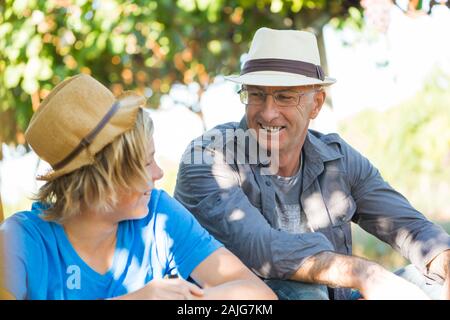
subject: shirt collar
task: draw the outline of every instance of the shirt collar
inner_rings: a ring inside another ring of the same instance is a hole
[[[330,146],[314,135],[312,131],[309,129],[302,149],[304,158],[303,181],[303,186],[302,191],[306,190],[324,170],[324,163],[344,157],[342,153],[336,150],[336,148]],[[248,129],[246,117],[245,115],[239,123],[239,128],[244,130]],[[260,165],[266,165],[261,163],[256,162]]]
[[[320,139],[313,134],[309,129],[303,146],[303,150],[305,158],[315,162],[318,161],[325,162],[335,160],[343,157],[343,155],[334,148],[329,146]],[[248,129],[247,120],[245,115],[241,120],[238,127],[244,131]]]

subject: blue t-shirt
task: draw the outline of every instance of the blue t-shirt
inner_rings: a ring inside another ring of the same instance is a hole
[[[137,290],[153,279],[162,278],[166,275],[176,273],[186,280],[195,267],[222,245],[209,234],[182,205],[162,190],[153,190],[149,204],[149,213],[144,219],[121,221],[118,226],[116,247],[111,268],[103,275],[98,273],[88,266],[78,255],[69,241],[62,226],[57,223],[45,221],[41,218],[42,208],[41,203],[34,203],[31,211],[19,212],[7,219],[0,227],[0,235],[3,240],[4,257],[1,264],[0,274],[4,275],[3,280],[5,289],[19,299],[100,299],[118,296]]]

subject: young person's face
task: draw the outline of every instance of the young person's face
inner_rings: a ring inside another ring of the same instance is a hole
[[[125,193],[120,196],[119,202],[116,208],[116,212],[120,213],[125,218],[122,220],[135,219],[139,219],[145,217],[148,213],[148,204],[150,200],[151,192],[154,187],[154,182],[162,178],[163,176],[163,171],[157,164],[154,158],[155,151],[153,138],[151,138],[149,142],[149,152],[147,160],[146,167],[150,179],[148,182],[147,187],[142,190],[129,193]]]

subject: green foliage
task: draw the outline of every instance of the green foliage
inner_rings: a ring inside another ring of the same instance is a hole
[[[68,76],[81,72],[91,73],[102,82],[109,85],[115,94],[128,89],[137,90],[151,97],[149,105],[157,108],[161,94],[167,93],[174,82],[185,83],[198,82],[202,91],[206,88],[215,75],[236,73],[239,69],[241,53],[248,51],[249,42],[256,29],[263,26],[275,28],[300,28],[311,27],[318,30],[333,17],[346,17],[350,6],[352,15],[359,6],[359,0],[282,0],[145,0],[129,1],[107,0],[98,1],[76,0],[5,0],[0,2],[0,140],[23,142],[23,133],[33,112],[55,84]]]
[[[450,93],[447,86],[441,88],[438,81],[433,81],[413,98],[385,112],[365,111],[342,124],[341,130],[342,136],[370,159],[383,175],[384,179],[400,191],[424,214],[440,219],[447,219],[450,208],[448,197],[450,190],[450,113],[449,107]]]

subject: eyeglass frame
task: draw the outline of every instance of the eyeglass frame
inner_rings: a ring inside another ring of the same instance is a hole
[[[243,85],[239,91],[237,92],[239,95],[241,103],[245,104],[246,105],[251,105],[260,106],[264,104],[267,100],[267,96],[272,96],[274,101],[276,105],[282,108],[289,108],[298,107],[301,101],[301,98],[306,95],[310,93],[314,93],[319,92],[322,90],[320,89],[314,89],[313,85],[313,90],[305,92],[299,92],[294,90],[286,89],[274,91],[273,93],[267,93],[260,89],[256,89],[261,92],[263,97],[264,98],[262,103],[260,104],[253,104],[245,103],[243,100],[242,96],[242,92],[247,91],[248,93],[248,88],[244,86]],[[284,91],[288,91],[293,92],[298,94],[298,102],[294,105],[290,106],[284,105],[280,105],[275,95],[277,93],[283,92]],[[247,102],[248,100],[248,94],[247,96]]]

